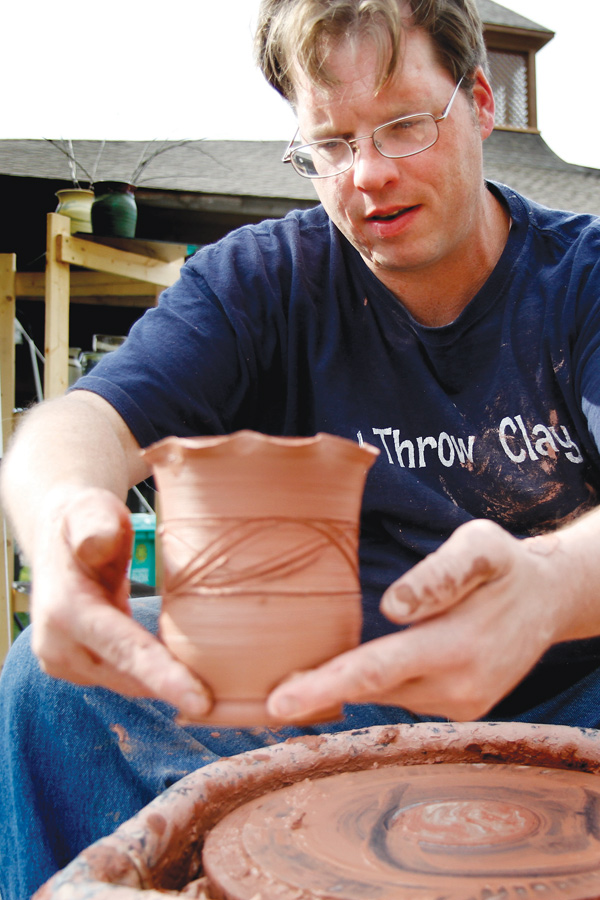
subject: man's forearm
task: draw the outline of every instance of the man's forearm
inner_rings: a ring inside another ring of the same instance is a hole
[[[12,523],[20,546],[28,557],[33,553],[36,530],[49,506],[58,508],[84,487],[96,487],[108,489],[124,500],[128,487],[147,475],[146,469],[139,455],[137,445],[117,413],[100,398],[83,391],[41,404],[29,412],[18,430],[2,463],[1,474],[2,503]]]
[[[529,539],[525,543],[531,552],[546,557],[548,567],[552,575],[556,592],[561,600],[556,604],[557,626],[557,640],[562,641],[580,639],[600,635],[600,509],[596,509],[581,516],[555,533]]]
[[[30,606],[33,628],[31,645],[45,673],[83,685],[99,685],[131,696],[156,697],[179,708],[185,720],[196,721],[210,708],[211,700],[199,679],[170,655],[169,651],[130,615],[128,570],[132,533],[129,513],[123,501],[128,488],[149,474],[134,438],[114,409],[96,395],[80,391],[34,409],[23,424],[2,467],[3,500],[13,522],[19,543],[32,565],[33,581]]]

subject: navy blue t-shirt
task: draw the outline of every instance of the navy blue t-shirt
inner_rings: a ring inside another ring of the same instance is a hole
[[[133,326],[129,340],[75,385],[101,394],[119,411],[142,447],[169,434],[184,436],[251,429],[279,435],[310,435],[322,431],[373,444],[382,451],[366,482],[361,529],[361,576],[365,597],[365,639],[394,629],[377,610],[381,593],[398,576],[447,538],[457,526],[473,518],[491,518],[519,537],[555,529],[598,502],[600,467],[600,218],[550,210],[532,203],[504,185],[488,185],[509,209],[513,224],[504,252],[487,282],[453,323],[435,328],[420,325],[373,274],[319,207],[240,229],[197,253],[183,268],[180,280]]]

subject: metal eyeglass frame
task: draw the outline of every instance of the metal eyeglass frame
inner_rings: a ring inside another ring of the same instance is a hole
[[[362,140],[371,139],[375,148],[383,157],[394,159],[404,158],[416,155],[435,145],[439,138],[439,129],[438,124],[443,121],[449,116],[451,109],[465,76],[462,76],[456,85],[448,103],[441,115],[437,117],[430,113],[417,113],[395,119],[378,126],[372,133],[348,140],[340,137],[320,140],[292,147],[299,133],[299,129],[297,129],[282,158],[281,163],[291,163],[295,170],[300,176],[312,180],[323,178],[336,177],[348,171],[354,166],[358,149],[357,142]],[[429,116],[436,125],[436,137],[432,142],[417,150],[397,155],[385,154],[378,145],[375,137],[379,131],[392,125],[423,116]],[[294,165],[292,158],[293,153],[300,150],[305,150],[318,145],[330,143],[331,139],[346,144],[352,152],[352,161],[343,169],[338,172],[325,175],[309,175],[298,170]]]

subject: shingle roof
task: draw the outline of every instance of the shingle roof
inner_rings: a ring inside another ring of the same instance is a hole
[[[174,141],[170,149],[154,159],[144,171],[137,184],[146,188],[209,193],[314,199],[316,195],[310,182],[297,176],[290,166],[283,166],[280,161],[286,147],[285,142],[207,141],[193,141],[180,146]],[[65,180],[70,181],[68,162],[58,149],[44,140],[2,140],[0,144],[0,174]],[[147,144],[143,142],[110,141],[105,143],[96,172],[96,180],[129,180]],[[73,141],[74,154],[88,172],[93,170],[101,144],[97,141]],[[87,181],[86,176],[80,171],[81,182]]]
[[[286,201],[290,206],[317,201],[313,183],[297,176],[290,166],[283,166],[280,161],[286,146],[284,142],[228,141],[193,141],[182,145],[172,141],[167,152],[158,156],[147,166],[137,184],[142,188],[156,191],[227,197],[256,197]],[[487,177],[503,182],[542,204],[579,212],[592,212],[600,215],[600,170],[571,165],[558,157],[538,134],[495,130],[484,144],[484,166]],[[57,148],[42,140],[0,140],[0,175],[70,181],[68,162]],[[97,166],[96,180],[129,180],[142,155],[153,152],[158,146],[144,142],[107,141],[98,160],[100,141],[75,141],[74,146],[76,156],[89,173]],[[491,0],[477,0],[482,19],[486,24],[553,34],[550,30]],[[80,173],[81,180],[86,181],[85,175]]]
[[[163,191],[285,199],[292,203],[317,200],[312,182],[296,175],[290,167],[280,163],[286,142],[196,141],[183,145],[176,145],[152,161],[140,179],[140,187]],[[484,167],[487,177],[506,183],[542,204],[579,212],[600,213],[600,170],[569,164],[556,155],[538,134],[495,130],[484,144]],[[26,140],[0,141],[0,174],[70,181],[67,161],[58,150],[45,141]],[[135,167],[146,144],[142,142],[106,142],[98,169],[98,178],[127,179]],[[86,168],[91,169],[98,154],[99,142],[75,141],[74,150]]]
[[[553,34],[551,30],[491,0],[476,0],[480,15],[484,24],[497,25],[521,29],[532,30]]]
[[[539,134],[494,130],[484,145],[484,171],[489,178],[505,183],[537,202],[547,206],[579,212],[589,212],[600,216],[600,170],[567,163],[554,153]]]

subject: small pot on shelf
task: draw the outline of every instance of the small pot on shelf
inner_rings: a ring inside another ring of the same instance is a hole
[[[74,187],[62,189],[56,192],[56,196],[59,202],[55,212],[70,218],[71,222],[71,233],[92,233],[91,210],[92,204],[94,201],[94,191],[88,189],[76,188]]]
[[[135,198],[135,187],[127,182],[111,181],[95,182],[94,189],[95,198],[92,204],[91,214],[92,230],[94,235],[109,237],[118,237],[131,238],[135,237],[137,218],[137,208]]]

